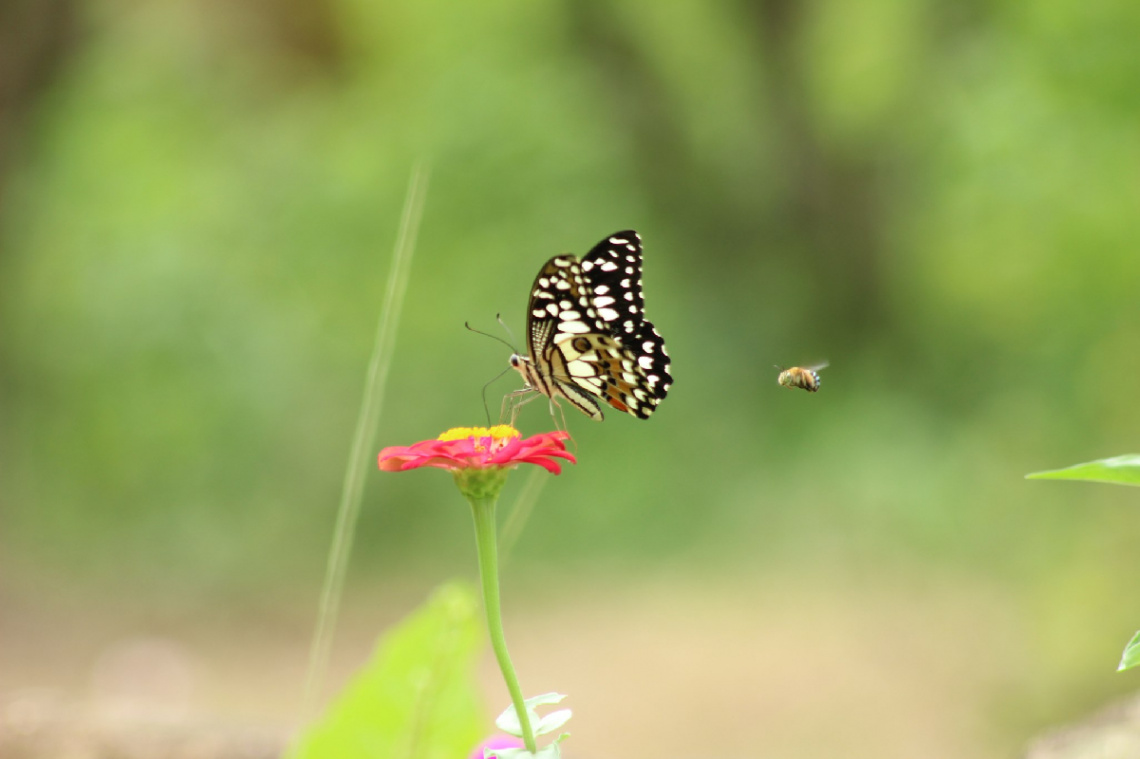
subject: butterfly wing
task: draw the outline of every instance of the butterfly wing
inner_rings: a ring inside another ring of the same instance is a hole
[[[634,335],[644,321],[644,302],[642,292],[642,252],[640,236],[631,229],[613,234],[596,245],[581,261],[581,269],[589,284],[594,297],[593,303],[599,316],[608,326],[611,332],[621,337]]]
[[[635,354],[637,364],[644,376],[647,395],[644,401],[649,407],[643,419],[665,398],[673,382],[670,372],[671,364],[663,339],[650,321],[644,321],[634,336],[626,341]]]
[[[644,304],[641,288],[641,243],[636,231],[618,232],[595,246],[581,261],[571,254],[552,257],[543,267],[534,281],[528,308],[527,345],[534,370],[527,378],[534,388],[549,397],[564,397],[594,420],[603,418],[594,395],[606,401],[614,409],[647,419],[671,386],[670,363],[663,341],[652,324],[644,319]]]
[[[540,271],[533,285],[528,307],[527,345],[534,371],[530,373],[529,381],[536,390],[551,398],[564,397],[578,409],[595,420],[601,420],[603,416],[596,400],[577,386],[574,379],[587,377],[598,370],[568,358],[559,347],[568,338],[588,333],[599,325],[587,323],[584,318],[596,323],[596,312],[590,304],[590,295],[585,288],[578,259],[570,254],[552,257]]]
[[[557,344],[556,359],[566,361],[566,376],[578,387],[600,397],[615,409],[645,419],[652,413],[657,403],[653,390],[636,357],[612,336],[598,333],[568,337]]]
[[[597,244],[581,261],[581,270],[594,296],[593,303],[600,318],[606,322],[609,330],[634,357],[644,377],[644,383],[648,392],[644,403],[648,405],[646,416],[665,398],[672,383],[670,372],[671,364],[663,339],[652,323],[645,319],[642,285],[642,245],[640,235],[632,230],[625,230],[611,235]]]

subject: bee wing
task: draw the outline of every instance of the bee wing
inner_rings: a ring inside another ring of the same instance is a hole
[[[828,367],[830,362],[826,361],[827,360],[807,366],[803,367],[805,369],[809,371],[818,371]]]

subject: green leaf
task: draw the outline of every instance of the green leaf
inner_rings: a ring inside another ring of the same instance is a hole
[[[1140,664],[1140,631],[1138,631],[1125,648],[1117,671],[1121,671],[1131,668]]]
[[[466,756],[481,737],[483,726],[475,669],[482,639],[478,605],[473,587],[457,583],[442,586],[429,601],[385,636],[368,664],[358,673],[328,709],[326,714],[302,736],[289,756],[293,759],[452,759]]]
[[[1065,479],[1104,482],[1140,486],[1140,454],[1130,454],[1079,464],[1061,469],[1038,472],[1026,475],[1026,479]]]

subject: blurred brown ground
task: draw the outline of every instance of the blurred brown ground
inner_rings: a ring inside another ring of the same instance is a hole
[[[563,592],[557,608],[549,600],[528,611],[522,594],[507,594],[507,631],[526,692],[563,691],[575,711],[566,757],[696,756],[981,759],[1014,755],[1026,739],[1000,724],[1001,700],[1017,670],[1018,625],[1000,596],[987,587],[911,587],[897,578],[879,588],[860,589],[771,583],[749,590],[746,582],[724,591],[662,579],[624,588],[576,586]],[[0,621],[0,688],[9,698],[16,693],[45,713],[70,711],[82,724],[139,725],[140,734],[152,739],[159,724],[180,752],[198,730],[199,750],[177,756],[272,756],[273,737],[287,734],[297,716],[309,642],[311,609],[253,618],[238,609],[190,620],[156,622],[144,613],[62,606],[50,609],[5,605],[14,612]],[[416,602],[408,587],[357,595],[347,603],[335,649],[330,688],[344,681],[369,655],[378,632]],[[488,650],[481,668],[489,714],[508,702]],[[209,753],[204,747],[225,745],[234,753]]]

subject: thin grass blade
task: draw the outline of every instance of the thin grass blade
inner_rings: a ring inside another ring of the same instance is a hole
[[[379,319],[374,346],[368,369],[361,408],[350,452],[319,606],[317,622],[311,647],[303,694],[302,717],[306,722],[314,718],[329,658],[352,541],[358,518],[365,472],[371,460],[369,452],[374,449],[377,426],[395,346],[395,340],[424,204],[429,174],[427,167],[422,163],[413,168],[388,278],[388,284]]]
[[[1063,479],[1104,482],[1127,485],[1140,486],[1140,454],[1130,454],[1073,465],[1066,468],[1033,473],[1026,475],[1026,479]]]

